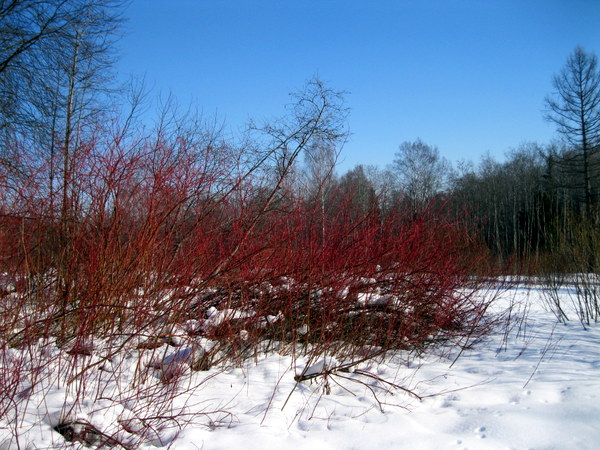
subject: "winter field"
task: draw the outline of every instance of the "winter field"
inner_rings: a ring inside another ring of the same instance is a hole
[[[82,446],[200,449],[257,449],[274,448],[331,449],[443,449],[594,449],[600,444],[600,328],[596,325],[584,328],[570,308],[574,294],[568,286],[559,292],[571,320],[562,325],[548,309],[543,288],[533,283],[515,283],[480,294],[496,297],[488,313],[502,315],[493,332],[458,355],[441,349],[425,356],[408,357],[399,353],[382,361],[370,361],[342,370],[327,370],[340,365],[331,360],[308,361],[291,350],[259,355],[237,367],[193,371],[185,364],[194,350],[186,345],[185,326],[181,327],[178,345],[163,345],[149,351],[136,351],[117,355],[99,365],[94,373],[81,380],[73,373],[73,358],[79,358],[82,365],[93,363],[103,351],[101,343],[95,343],[93,351],[61,355],[55,345],[40,346],[39,353],[53,354],[52,363],[38,370],[35,388],[31,389],[31,380],[20,380],[19,391],[0,424],[0,449],[78,448]],[[20,369],[8,367],[10,357],[3,357],[3,384]],[[28,360],[16,349],[11,349],[13,360],[25,365]],[[148,379],[139,378],[139,367],[148,367]],[[302,373],[306,381],[295,382],[297,374]],[[214,311],[212,320],[219,320],[219,311]],[[157,379],[177,381],[156,384]]]
[[[597,188],[600,184],[600,73],[596,55],[577,46],[553,81],[553,93],[545,98],[544,118],[556,126],[557,135],[548,144],[525,142],[497,162],[489,151],[477,165],[462,159],[473,126],[469,121],[456,146],[462,160],[454,168],[435,146],[420,139],[402,142],[386,168],[375,166],[390,148],[381,125],[393,124],[393,133],[443,131],[448,126],[436,127],[424,113],[419,126],[404,96],[397,109],[409,113],[410,121],[393,120],[391,94],[403,84],[382,90],[384,110],[373,101],[366,110],[366,127],[351,119],[346,87],[361,88],[347,78],[339,91],[315,75],[290,94],[279,114],[273,109],[280,89],[312,64],[298,64],[297,55],[319,56],[323,40],[317,38],[318,51],[292,52],[293,64],[250,64],[268,72],[250,78],[270,82],[245,84],[240,95],[230,85],[238,70],[227,70],[235,59],[235,47],[221,53],[194,19],[189,49],[168,44],[184,53],[163,52],[170,60],[164,65],[152,40],[135,38],[130,49],[118,47],[131,4],[122,0],[0,0],[0,241],[0,450],[75,448],[156,449],[600,449],[600,232]],[[139,42],[152,53],[142,62],[166,68],[164,84],[153,76],[137,76],[138,63],[116,66],[120,53],[139,56]],[[201,103],[178,101],[167,86],[186,89],[178,76],[190,72]],[[225,111],[210,102],[220,94],[205,78],[212,72],[225,82]],[[471,145],[472,149],[500,149],[497,124],[486,142]],[[353,158],[344,151],[346,143],[364,162],[338,173]],[[300,15],[277,4],[277,19]],[[237,6],[216,16],[244,18]],[[353,137],[360,130],[374,132],[373,138]],[[375,82],[365,79],[370,100]],[[207,62],[199,72],[187,63]],[[210,18],[202,1],[197,14]],[[226,55],[224,65],[210,58]],[[386,79],[378,70],[368,75]],[[374,119],[381,108],[385,120]],[[175,59],[186,67],[173,69]]]

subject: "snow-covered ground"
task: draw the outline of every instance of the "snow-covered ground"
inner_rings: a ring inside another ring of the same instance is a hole
[[[321,377],[298,384],[293,379],[305,362],[299,358],[294,369],[292,356],[274,354],[226,371],[191,372],[183,377],[173,405],[155,405],[157,414],[177,411],[190,414],[160,422],[164,428],[157,429],[142,448],[209,449],[443,449],[600,449],[600,324],[585,330],[575,319],[565,325],[557,323],[554,315],[544,308],[539,288],[517,286],[503,293],[497,307],[514,304],[514,318],[508,329],[500,327],[483,342],[468,350],[452,365],[455,355],[431,356],[407,362],[401,358],[360,366],[372,376],[362,377],[355,373],[341,373],[326,380]],[[65,385],[58,385],[45,392],[43,402],[33,393],[28,394],[27,413],[0,423],[0,448],[18,448],[14,435],[19,434],[19,448],[55,448],[66,444],[61,435],[52,430],[65,414]],[[110,431],[111,424],[131,420],[130,430],[135,431],[135,406],[130,398],[115,406],[115,397],[108,394],[95,396],[95,401],[79,400],[77,409],[69,412],[73,418],[93,423],[96,427]],[[131,365],[131,373],[140,361],[133,356],[120,362],[121,368]],[[411,391],[421,398],[377,380],[386,380]],[[313,372],[328,361],[318,361],[311,364]],[[169,362],[178,354],[171,353]]]

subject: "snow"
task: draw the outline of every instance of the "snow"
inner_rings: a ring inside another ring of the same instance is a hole
[[[174,412],[180,414],[147,431],[141,448],[214,449],[389,449],[594,449],[600,444],[600,326],[585,329],[576,320],[560,325],[553,314],[545,309],[540,287],[516,285],[503,293],[495,306],[499,310],[513,305],[512,320],[508,326],[498,326],[493,333],[461,354],[443,352],[409,360],[401,355],[386,360],[361,364],[349,372],[335,372],[336,361],[325,359],[312,361],[288,354],[271,354],[232,368],[193,372],[182,362],[198,348],[164,346],[142,356],[133,353],[113,358],[111,365],[120,369],[118,378],[108,369],[86,379],[89,398],[71,398],[73,385],[48,381],[49,385],[32,389],[23,381],[21,396],[23,408],[18,415],[0,420],[0,448],[18,448],[14,435],[18,435],[20,448],[53,448],[65,445],[64,437],[52,429],[68,416],[73,423],[92,423],[97,428],[113,434],[117,423],[126,426],[132,436],[145,427],[140,418]],[[124,387],[131,383],[142,364],[155,370],[147,380],[147,392],[139,387],[129,397]],[[62,355],[39,375],[63,370],[70,355]],[[150,387],[157,377],[178,378],[178,383],[161,385],[164,395]],[[214,310],[208,320],[215,322],[240,312]],[[315,375],[329,371],[327,378],[320,376],[298,383],[294,379],[299,375]],[[157,403],[156,399],[176,392],[173,402]],[[151,400],[146,402],[134,393],[146,392]],[[10,349],[16,361],[20,359],[19,350]],[[55,348],[39,348],[40,352],[57,352]],[[105,392],[96,395],[102,379]],[[79,356],[88,363],[95,356]],[[127,440],[122,431],[118,439]],[[391,383],[406,389],[394,388]]]

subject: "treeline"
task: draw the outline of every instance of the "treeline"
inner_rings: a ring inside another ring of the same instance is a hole
[[[542,148],[535,144],[530,144],[508,154],[505,162],[499,163],[488,158],[482,161],[478,170],[467,170],[454,179],[452,189],[455,203],[470,208],[475,215],[486,242],[491,251],[505,261],[510,261],[523,269],[540,272],[552,271],[568,272],[597,271],[598,216],[597,215],[599,172],[599,158],[593,158],[595,169],[592,173],[594,188],[591,198],[587,200],[581,184],[582,166],[569,148]]]
[[[498,161],[488,155],[483,157],[478,163],[466,162],[455,168],[441,156],[438,149],[418,139],[413,142],[404,142],[397,153],[395,161],[386,169],[359,165],[338,177],[334,176],[332,169],[324,170],[326,182],[315,176],[314,162],[332,159],[333,151],[326,157],[309,155],[304,169],[300,170],[296,185],[303,187],[306,198],[325,203],[324,211],[334,211],[334,194],[352,192],[352,208],[357,211],[375,211],[382,219],[393,216],[414,217],[444,214],[472,229],[488,249],[489,265],[523,273],[597,271],[598,233],[598,209],[600,178],[600,160],[598,152],[594,152],[590,161],[590,174],[591,196],[587,195],[582,181],[584,170],[581,155],[568,146],[527,143],[507,153],[503,161]],[[329,166],[319,163],[320,168]]]

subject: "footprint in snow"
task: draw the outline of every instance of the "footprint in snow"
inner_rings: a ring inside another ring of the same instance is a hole
[[[480,435],[478,437],[482,439],[486,438],[486,435],[484,434],[486,430],[486,427],[482,426],[477,428],[473,431],[478,434]]]

